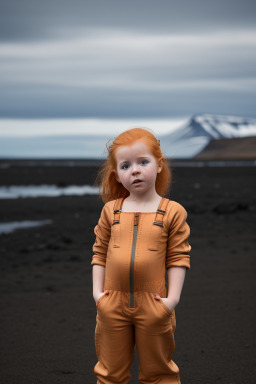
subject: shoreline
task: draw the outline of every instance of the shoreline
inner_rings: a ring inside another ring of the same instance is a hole
[[[96,309],[92,294],[92,246],[95,239],[93,230],[98,221],[103,202],[97,195],[84,195],[0,200],[1,221],[8,222],[27,220],[52,220],[52,224],[43,226],[24,229],[0,236],[0,286],[2,345],[3,352],[0,364],[0,378],[4,384],[20,384],[97,383],[92,369],[97,362],[94,343]],[[191,230],[190,241],[191,247],[191,269],[187,271],[180,302],[175,309],[177,324],[175,335],[175,350],[173,361],[179,366],[181,383],[240,383],[253,384],[255,380],[255,355],[254,294],[256,286],[255,243],[256,199],[254,195],[256,172],[255,167],[222,167],[196,168],[177,167],[173,171],[171,188],[169,198],[182,204],[188,212],[187,221]],[[0,185],[52,184],[71,185],[93,184],[98,167],[69,167],[15,166],[0,170]],[[138,357],[136,349],[131,369],[132,377],[130,383],[138,383]]]

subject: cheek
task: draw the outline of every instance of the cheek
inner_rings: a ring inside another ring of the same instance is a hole
[[[128,184],[130,179],[128,174],[125,174],[123,178],[125,184],[126,183],[127,185],[127,182]]]
[[[119,177],[122,183],[126,183],[128,180],[128,173],[121,173],[120,172]]]
[[[149,178],[156,178],[156,171],[154,167],[151,167],[147,169],[147,174]]]

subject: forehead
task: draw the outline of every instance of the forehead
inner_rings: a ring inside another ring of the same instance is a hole
[[[116,154],[116,158],[117,162],[119,162],[125,160],[130,160],[137,157],[147,156],[148,157],[152,157],[152,155],[148,147],[144,142],[141,141],[137,141],[132,144],[126,146],[122,146],[117,150]]]

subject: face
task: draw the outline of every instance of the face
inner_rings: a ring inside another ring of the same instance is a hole
[[[120,147],[116,154],[117,167],[116,174],[116,179],[132,194],[147,192],[151,189],[155,190],[155,184],[157,173],[161,172],[162,167],[160,162],[159,167],[154,156],[150,152],[148,146],[142,141],[138,140],[131,145],[125,146]],[[138,182],[134,182],[137,178]]]

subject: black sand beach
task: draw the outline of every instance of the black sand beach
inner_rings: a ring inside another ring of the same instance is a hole
[[[97,223],[103,203],[97,196],[64,196],[53,198],[32,198],[8,200],[0,200],[1,222],[52,219],[53,224],[35,228],[20,230],[13,233],[0,235],[0,247],[1,353],[0,382],[4,384],[53,384],[57,383],[96,384],[96,378],[92,370],[97,361],[94,343],[96,309],[92,294],[92,271],[91,262],[94,239],[93,228]],[[191,269],[187,272],[181,299],[176,308],[177,327],[175,333],[176,348],[173,359],[179,367],[182,384],[200,383],[205,384],[223,383],[228,384],[254,384],[256,379],[255,356],[255,302],[256,274],[255,251],[256,215],[256,167],[176,167],[173,174],[173,182],[169,198],[182,204],[188,212],[188,223],[191,229]],[[98,166],[61,167],[28,166],[24,165],[0,169],[0,185],[56,184],[63,185],[81,185],[94,183]],[[138,359],[135,351],[135,358],[131,369],[132,375],[130,383],[138,383]]]

